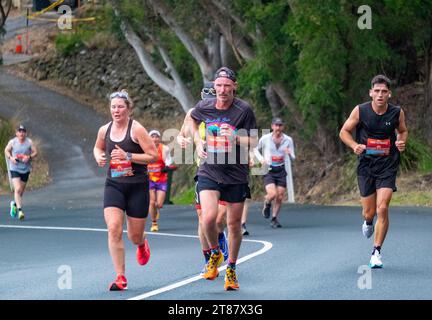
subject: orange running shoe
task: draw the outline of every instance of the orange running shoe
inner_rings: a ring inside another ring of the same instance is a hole
[[[127,288],[127,280],[124,275],[118,275],[116,279],[113,283],[110,284],[109,289],[111,291],[119,291],[126,290]]]
[[[205,268],[206,269],[204,275],[203,273],[203,278],[207,279],[208,280],[214,280],[219,274],[218,268],[222,263],[224,261],[224,257],[221,251],[219,249],[218,253],[212,253],[208,262]]]
[[[157,222],[153,222],[150,230],[152,232],[157,232],[159,231],[158,224]]]
[[[227,267],[226,271],[224,289],[227,291],[239,290],[239,285],[235,270],[236,269],[228,268]]]
[[[143,265],[147,264],[150,258],[150,250],[147,238],[145,238],[144,243],[141,245],[137,247],[137,250],[136,255],[138,264]]]

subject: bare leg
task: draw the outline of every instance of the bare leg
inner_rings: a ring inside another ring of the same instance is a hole
[[[107,225],[108,233],[108,244],[109,250],[114,266],[115,271],[117,275],[125,275],[125,254],[124,243],[122,237],[123,231],[124,213],[121,209],[114,207],[108,207],[104,209],[104,217]]]
[[[362,214],[366,222],[372,222],[376,213],[377,203],[377,194],[375,193],[369,196],[361,198],[362,210]]]
[[[145,235],[145,231],[144,233],[146,222],[146,218],[136,218],[127,216],[127,231],[129,240],[135,245],[141,245],[144,243]]]
[[[211,248],[218,247],[218,232],[216,222],[218,211],[218,202],[220,195],[219,191],[211,190],[200,190],[200,196],[202,212],[202,225],[205,236]]]
[[[392,197],[393,191],[391,188],[381,188],[377,190],[377,198],[376,205],[377,203],[376,209],[378,218],[375,226],[375,230],[374,246],[382,246],[386,237],[389,225],[389,220],[388,216],[389,212],[389,205]]]
[[[284,197],[285,197],[285,192],[286,188],[278,186],[276,189],[276,194],[275,201],[272,212],[272,217],[276,219],[280,211]]]
[[[243,207],[244,203],[240,202],[241,203],[229,203],[228,206],[227,222],[229,239],[228,238],[229,248],[229,261],[233,262],[237,261],[239,251],[242,239],[241,224],[241,219],[243,211]]]

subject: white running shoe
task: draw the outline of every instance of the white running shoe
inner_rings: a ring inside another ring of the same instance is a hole
[[[362,226],[362,231],[364,236],[368,238],[370,238],[374,232],[374,226],[373,224],[369,225],[366,224],[366,222],[365,220]]]
[[[369,265],[370,268],[382,268],[383,266],[383,264],[381,258],[381,254],[377,251],[379,250],[374,250],[374,252],[371,257]]]

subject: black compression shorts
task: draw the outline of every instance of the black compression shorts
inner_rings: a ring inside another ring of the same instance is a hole
[[[107,179],[105,183],[104,198],[104,208],[111,207],[115,207],[124,210],[128,216],[136,218],[147,218],[149,206],[149,185],[148,181],[141,183],[125,183],[117,182]]]

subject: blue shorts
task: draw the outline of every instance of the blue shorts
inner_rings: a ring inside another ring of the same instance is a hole
[[[167,182],[156,182],[149,180],[149,189],[152,190],[167,192]]]

